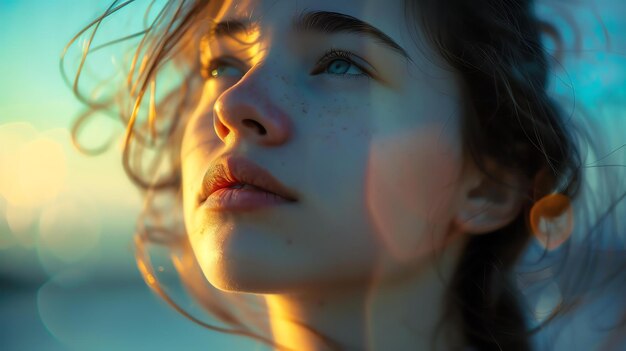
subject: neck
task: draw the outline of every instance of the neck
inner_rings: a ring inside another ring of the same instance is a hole
[[[445,303],[446,283],[453,273],[460,251],[465,241],[458,240],[446,248],[437,259],[431,258],[414,263],[411,271],[402,275],[391,278],[385,273],[374,273],[369,283],[340,290],[329,288],[308,290],[304,293],[266,295],[266,299],[274,341],[279,344],[290,349],[302,351],[351,350],[448,350],[456,345],[449,343],[435,343],[435,336],[454,331],[439,328]],[[318,335],[328,336],[336,345],[327,344]]]

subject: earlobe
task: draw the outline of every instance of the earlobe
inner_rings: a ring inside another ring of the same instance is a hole
[[[533,233],[540,244],[547,250],[553,250],[559,247],[569,239],[573,232],[574,218],[573,209],[569,197],[562,194],[554,193],[545,196],[534,204],[530,212],[530,222]]]
[[[468,175],[461,189],[459,204],[454,221],[457,228],[460,232],[472,234],[482,234],[491,232],[503,227],[512,222],[519,215],[526,193],[525,182],[522,177],[511,172],[507,173],[501,172],[490,172],[493,176],[488,176],[477,170],[473,170],[472,174]]]

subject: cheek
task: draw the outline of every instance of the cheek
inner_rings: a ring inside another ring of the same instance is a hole
[[[210,133],[215,134],[211,131],[198,135],[194,135],[199,131],[194,131],[194,133],[187,133],[183,140],[183,146],[180,151],[187,149],[188,153],[181,155],[182,196],[183,204],[184,225],[191,248],[200,266],[207,279],[211,278],[211,272],[203,268],[212,266],[213,254],[211,236],[205,234],[212,229],[212,223],[208,222],[202,214],[201,208],[198,202],[198,195],[201,189],[204,176],[209,163],[215,157],[215,152],[219,148],[214,144],[210,142],[214,140],[211,137],[207,138],[206,134]]]
[[[206,108],[207,104],[201,104],[191,116],[186,126],[182,139],[180,155],[182,183],[182,188],[183,208],[185,219],[186,230],[190,235],[198,230],[197,225],[194,224],[194,215],[198,208],[197,197],[200,191],[205,173],[210,163],[221,149],[222,143],[214,131],[212,117],[213,116],[205,111],[211,111]]]
[[[444,125],[419,126],[419,130],[407,131],[387,137],[373,139],[367,170],[366,189],[366,204],[377,234],[389,253],[398,260],[405,262],[414,258],[421,257],[442,245],[450,219],[450,208],[454,194],[455,184],[460,168],[460,142],[451,135],[445,135]]]

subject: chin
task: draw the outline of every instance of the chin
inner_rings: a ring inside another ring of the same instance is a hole
[[[273,269],[266,264],[256,264],[248,260],[239,261],[234,258],[218,257],[209,265],[202,266],[202,269],[206,278],[210,284],[219,290],[227,292],[234,292],[264,294],[283,292],[290,289],[291,285],[287,276],[287,272],[283,272]]]

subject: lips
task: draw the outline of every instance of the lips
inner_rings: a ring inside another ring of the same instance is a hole
[[[212,194],[221,189],[226,188],[239,188],[247,184],[246,188],[251,187],[257,191],[262,191],[276,195],[290,202],[297,202],[297,197],[294,192],[279,181],[268,171],[248,159],[242,157],[226,156],[218,159],[210,166],[203,179],[203,185],[198,199],[199,203],[203,203]]]

